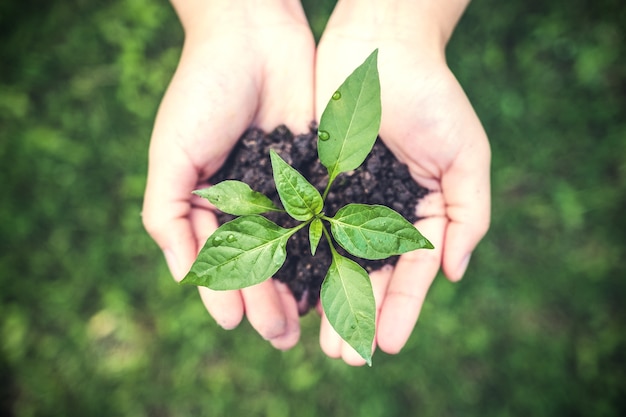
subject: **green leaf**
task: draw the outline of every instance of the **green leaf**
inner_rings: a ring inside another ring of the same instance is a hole
[[[321,287],[321,300],[324,311],[330,323],[340,336],[356,350],[367,362],[371,366],[372,349],[375,332],[375,323],[376,307],[371,283],[367,272],[353,261],[340,255],[333,251],[333,260]]]
[[[393,255],[397,255],[421,248],[433,249],[433,246],[414,226],[398,213],[388,207],[377,205],[349,204],[339,210],[333,218],[328,219],[331,224],[331,232],[336,241],[347,251],[353,255],[367,259],[384,259]]]
[[[227,180],[207,188],[194,191],[193,193],[206,199],[223,212],[234,215],[242,215],[259,214],[271,211],[282,211],[267,197],[261,193],[253,190],[244,182],[233,180]]]
[[[379,132],[381,115],[380,85],[377,67],[377,58],[378,50],[375,50],[344,82],[332,96],[321,116],[318,132],[318,152],[321,163],[328,169],[330,183],[340,173],[355,169],[361,165],[371,150]]]
[[[296,220],[305,221],[320,213],[323,207],[323,201],[319,191],[304,178],[301,174],[282,159],[275,151],[271,150],[270,154],[275,184],[280,198],[288,214]]]
[[[226,290],[239,289],[260,283],[273,275],[282,265],[286,258],[286,245],[288,238],[300,228],[284,229],[264,217],[257,215],[239,217],[220,226],[208,239],[182,283],[204,286],[216,290]]]
[[[314,256],[316,252],[318,246],[322,235],[322,231],[323,227],[322,222],[319,218],[315,218],[310,224],[309,229],[309,238],[311,250],[311,254]]]

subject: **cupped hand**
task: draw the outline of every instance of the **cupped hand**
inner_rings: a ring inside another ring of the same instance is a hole
[[[377,328],[375,344],[386,353],[397,353],[404,346],[413,330],[428,290],[440,267],[451,281],[457,281],[463,276],[473,250],[487,231],[490,219],[490,149],[486,135],[467,97],[446,64],[443,49],[438,45],[436,37],[429,40],[418,34],[413,36],[406,30],[385,31],[385,28],[359,27],[358,21],[346,26],[332,16],[318,48],[316,68],[316,109],[319,116],[334,90],[375,48],[380,48],[378,57],[382,105],[381,138],[401,162],[407,164],[414,180],[431,191],[419,204],[416,212],[421,219],[415,225],[435,246],[434,250],[421,249],[401,256],[395,268],[384,269],[371,275],[377,306]],[[320,337],[321,348],[331,357],[342,357],[348,364],[359,365],[365,363],[352,348],[340,339],[324,317]]]
[[[267,130],[286,123],[293,132],[305,132],[314,116],[313,105],[313,68],[315,44],[301,7],[297,1],[290,8],[269,6],[249,10],[246,2],[212,1],[180,2],[177,11],[185,30],[185,42],[178,67],[159,108],[150,144],[148,176],[142,215],[145,227],[163,251],[172,275],[179,281],[184,277],[206,239],[218,226],[216,217],[208,203],[192,195],[193,190],[208,186],[207,180],[220,168],[238,139],[247,128],[254,126]],[[214,291],[201,287],[200,295],[208,311],[221,326],[227,329],[235,328],[245,315],[261,336],[280,349],[288,349],[297,343],[300,331],[297,307],[294,298],[284,285],[270,279],[261,284],[238,291]]]

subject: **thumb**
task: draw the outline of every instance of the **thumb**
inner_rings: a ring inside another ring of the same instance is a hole
[[[190,219],[191,206],[190,201],[191,193],[195,187],[197,175],[189,164],[184,163],[180,155],[176,158],[171,152],[166,164],[158,164],[159,158],[151,158],[149,166],[147,183],[144,198],[142,217],[145,228],[162,250],[171,273],[177,281],[182,280],[188,268],[193,262],[197,249],[196,240]]]

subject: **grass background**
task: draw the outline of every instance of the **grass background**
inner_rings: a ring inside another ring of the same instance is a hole
[[[493,219],[491,231],[475,253],[465,279],[454,285],[438,276],[413,336],[400,355],[375,354],[373,368],[352,368],[323,356],[317,342],[318,318],[310,314],[303,321],[302,343],[288,353],[275,351],[245,323],[231,333],[219,329],[205,312],[193,288],[179,288],[170,278],[160,253],[141,227],[140,210],[145,179],[148,141],[156,108],[178,60],[183,32],[168,2],[156,0],[112,0],[107,2],[10,0],[0,3],[0,415],[5,416],[369,416],[618,416],[626,414],[626,334],[625,330],[626,260],[626,9],[619,0],[523,1],[474,0],[461,22],[448,49],[449,62],[473,102],[489,134],[493,151]],[[332,7],[332,1],[304,1],[314,30],[319,34]]]

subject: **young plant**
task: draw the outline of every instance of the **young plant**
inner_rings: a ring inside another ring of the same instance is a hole
[[[331,217],[324,212],[324,201],[334,181],[340,174],[358,168],[370,152],[378,135],[381,115],[380,86],[377,67],[377,49],[345,81],[332,96],[321,117],[318,132],[318,156],[328,172],[328,182],[322,194],[274,151],[269,151],[276,188],[284,210],[278,207],[266,196],[253,190],[245,183],[233,180],[224,181],[194,193],[207,199],[220,210],[239,217],[220,226],[208,239],[182,283],[204,286],[216,290],[234,290],[260,283],[274,275],[285,262],[287,241],[295,233],[308,226],[311,252],[313,256],[323,235],[331,249],[332,261],[322,284],[320,298],[327,318],[339,335],[346,341],[371,365],[372,349],[375,332],[375,301],[368,273],[355,262],[337,252],[334,241],[353,256],[371,260],[382,259],[422,248],[433,248],[432,244],[410,223],[398,213],[387,207],[379,205],[347,204]],[[294,227],[286,229],[260,215],[271,211],[285,212],[301,223]]]

